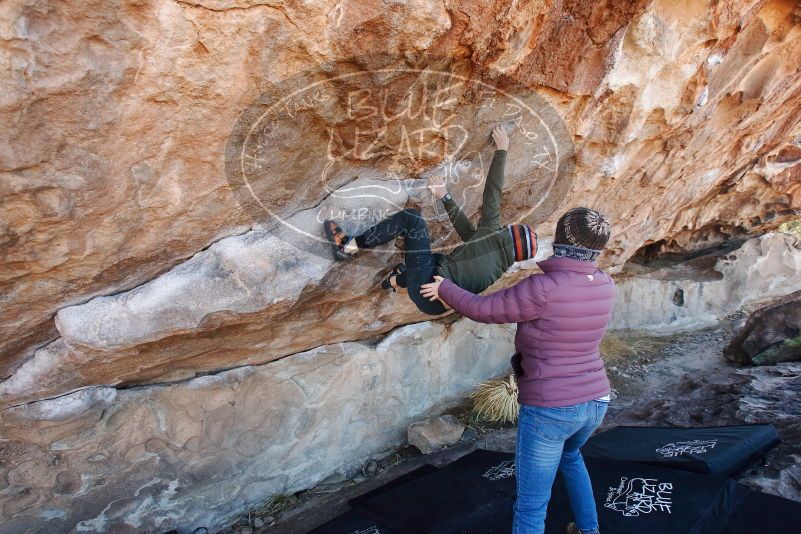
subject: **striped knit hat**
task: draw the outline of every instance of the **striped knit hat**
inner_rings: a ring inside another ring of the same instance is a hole
[[[528,225],[522,224],[510,224],[507,228],[512,238],[514,247],[515,261],[522,261],[535,257],[537,250],[537,234]]]
[[[553,243],[583,248],[599,252],[605,247],[610,236],[610,226],[602,214],[594,210],[584,207],[578,207],[570,210],[563,215],[556,224],[556,229]]]

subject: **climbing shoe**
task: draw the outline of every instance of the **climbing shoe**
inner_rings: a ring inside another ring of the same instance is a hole
[[[382,289],[389,290],[396,292],[396,287],[392,285],[391,279],[396,276],[396,284],[400,287],[405,287],[405,284],[402,285],[398,283],[397,277],[402,274],[406,272],[406,267],[404,263],[400,263],[395,266],[386,278],[382,280],[381,285]]]
[[[326,238],[331,244],[334,258],[337,262],[345,260],[354,254],[359,249],[349,242],[354,239],[347,235],[338,225],[334,220],[326,220],[323,224]]]

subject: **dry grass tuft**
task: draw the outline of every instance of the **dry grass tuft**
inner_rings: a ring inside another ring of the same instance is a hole
[[[601,354],[605,360],[614,360],[625,359],[644,354],[652,353],[659,350],[670,342],[670,338],[656,337],[652,337],[632,332],[621,331],[613,332],[610,331],[605,335],[600,346],[600,350]]]
[[[600,352],[605,359],[620,359],[630,357],[637,354],[636,350],[622,337],[611,333],[607,333],[602,340],[600,347]]]
[[[470,398],[474,401],[474,410],[476,419],[483,419],[496,422],[516,422],[519,410],[519,405],[517,400],[518,388],[514,375],[510,374],[506,380],[491,380],[480,383],[475,391],[470,394]]]
[[[779,227],[779,231],[795,235],[801,237],[801,220],[797,220],[793,221],[789,221],[782,223]]]
[[[275,516],[293,507],[298,501],[297,497],[293,495],[277,495],[273,497],[265,504],[264,509],[271,515]]]

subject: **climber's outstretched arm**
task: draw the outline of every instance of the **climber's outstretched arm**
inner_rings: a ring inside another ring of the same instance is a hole
[[[495,230],[500,228],[500,213],[503,191],[505,161],[509,143],[509,139],[503,127],[499,125],[493,129],[492,135],[496,148],[488,173],[483,194],[482,216],[477,227],[487,227]]]
[[[451,222],[464,243],[471,239],[476,230],[468,218],[462,211],[457,203],[448,195],[444,179],[439,176],[430,177],[428,188],[436,198],[442,201]]]
[[[443,201],[444,206],[453,225],[463,242],[470,241],[476,230],[468,218],[462,211],[459,206],[454,200],[449,198],[449,199]]]

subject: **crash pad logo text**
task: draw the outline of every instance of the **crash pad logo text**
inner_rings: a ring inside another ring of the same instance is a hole
[[[664,458],[669,458],[682,455],[699,454],[703,454],[714,448],[717,444],[717,440],[714,439],[710,440],[696,440],[675,442],[669,443],[655,450]]]
[[[507,460],[487,470],[482,476],[492,481],[495,481],[508,478],[515,476],[515,464],[513,460]]]
[[[626,517],[637,517],[643,514],[648,514],[656,512],[671,513],[673,484],[666,482],[660,482],[656,479],[622,477],[618,487],[610,487],[606,497],[605,507],[620,513]]]

